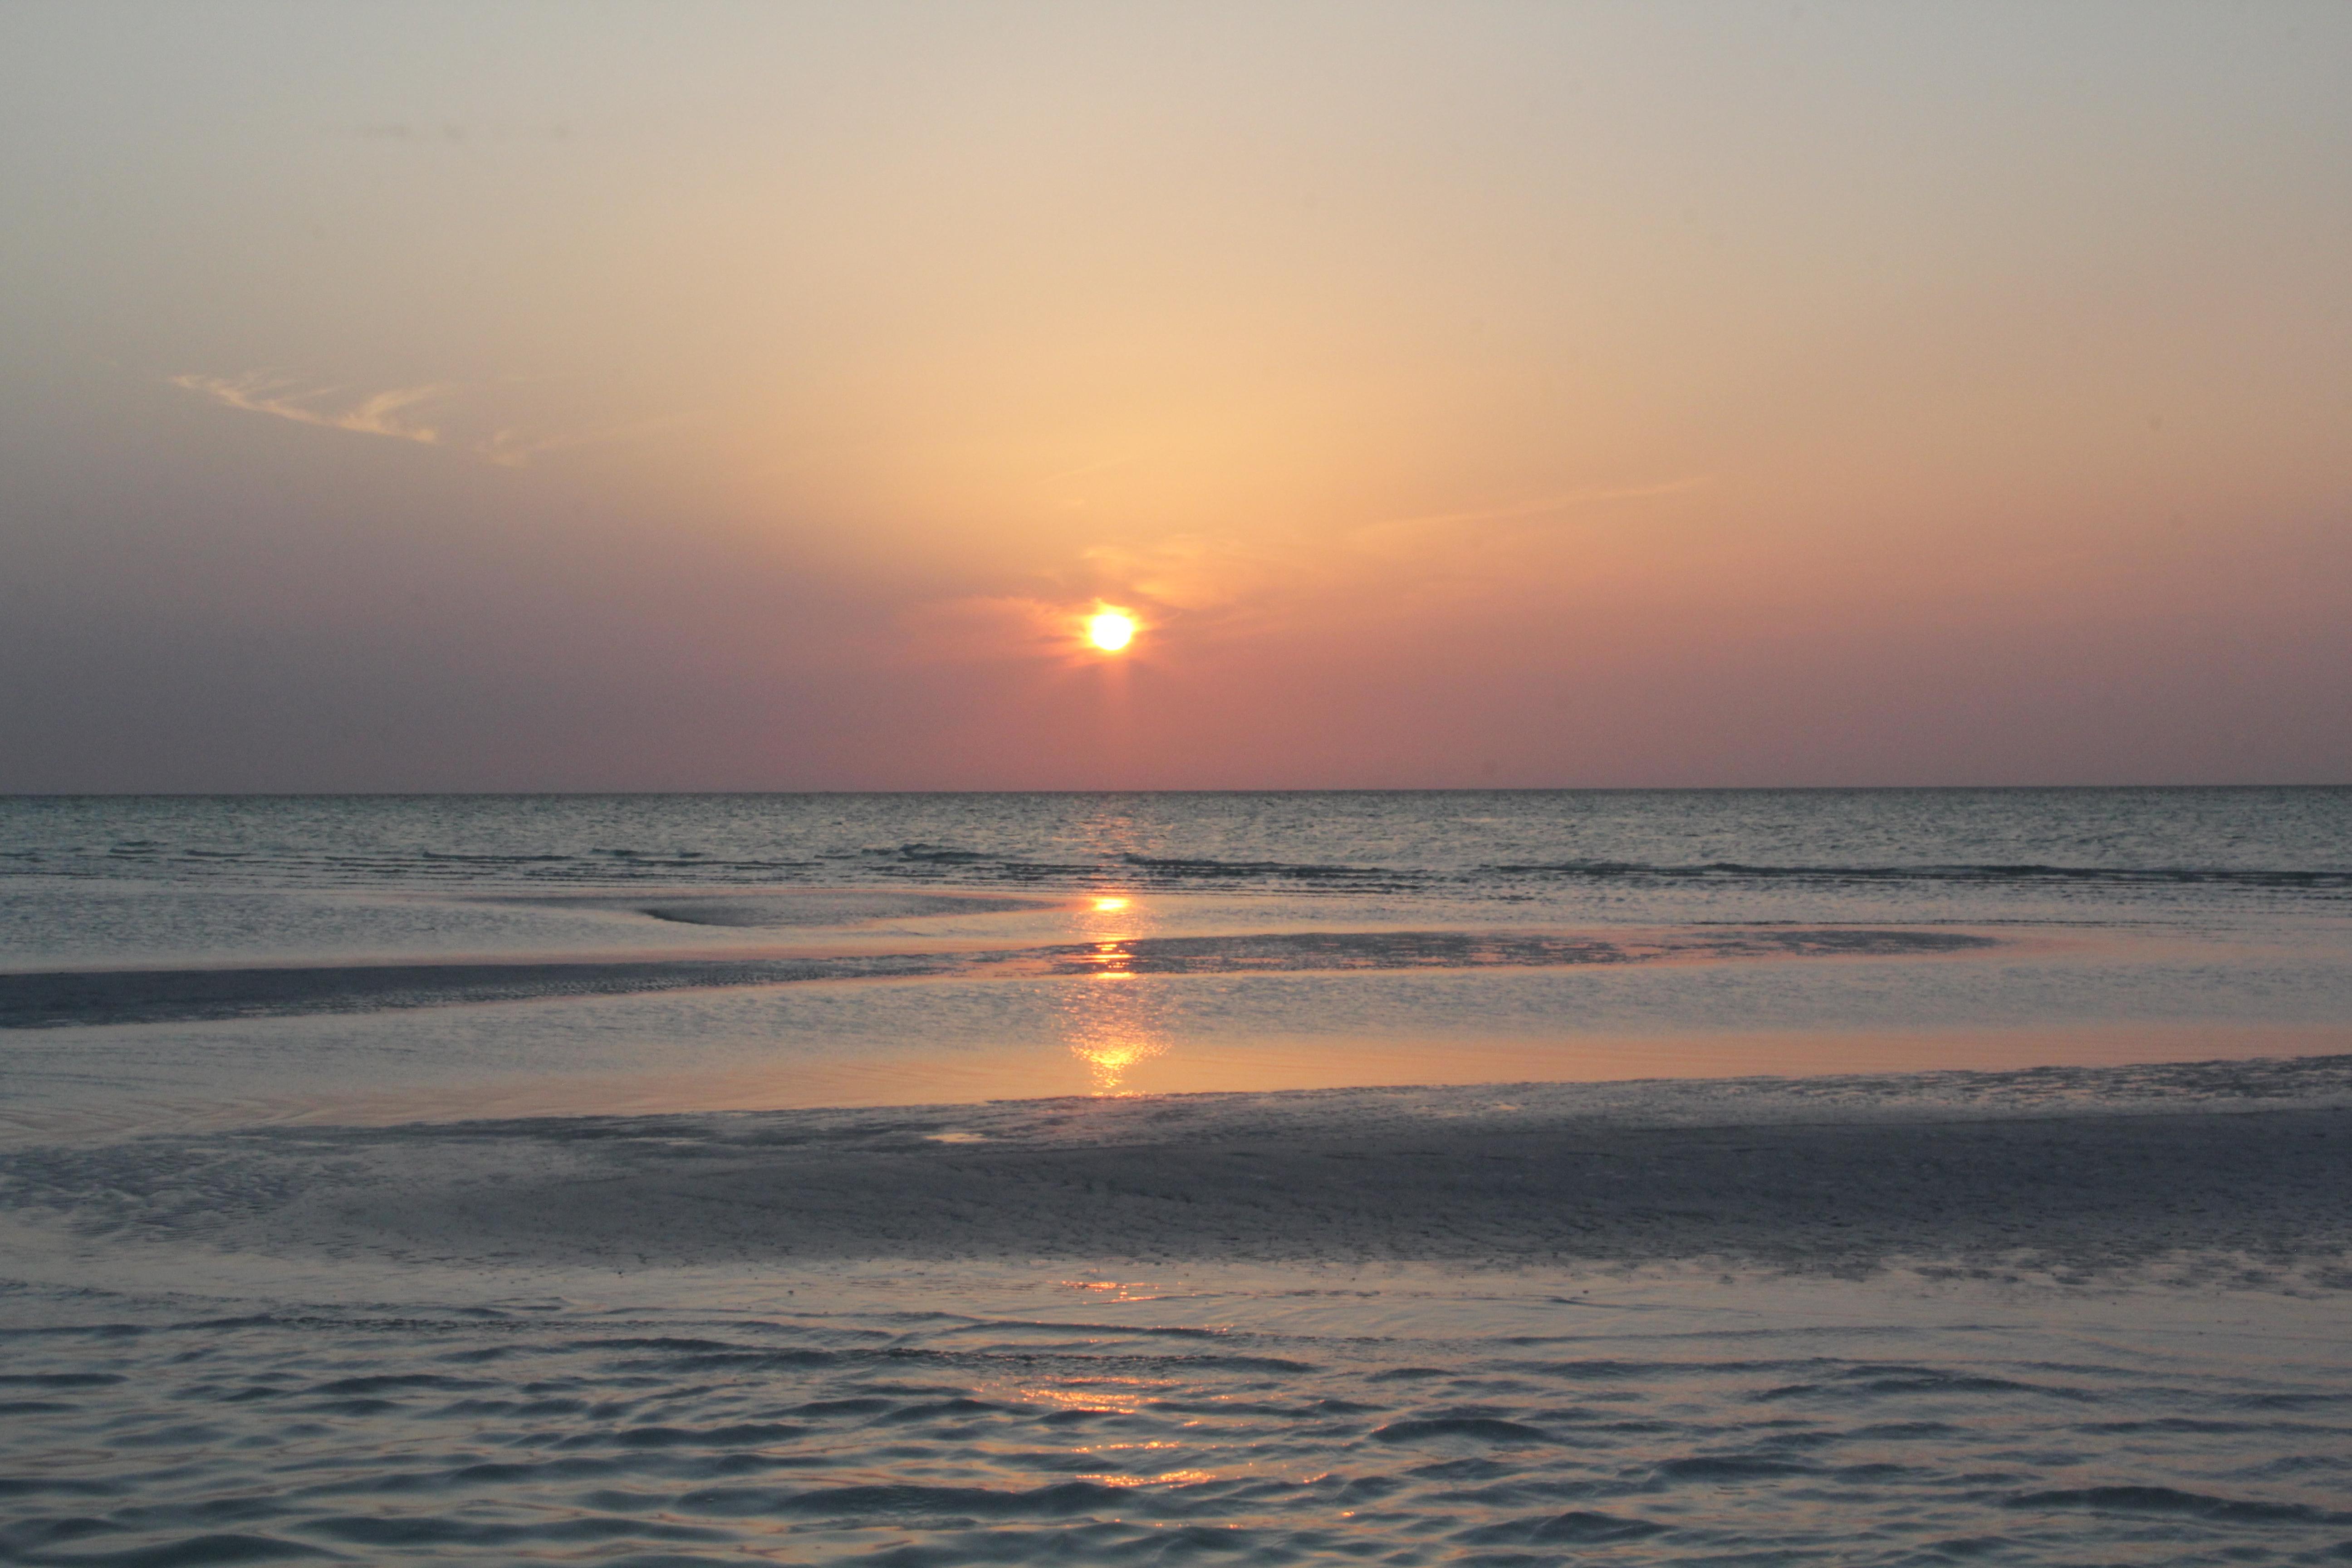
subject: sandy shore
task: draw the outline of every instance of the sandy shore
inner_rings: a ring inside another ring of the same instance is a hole
[[[1108,1262],[1438,1262],[1475,1267],[1641,1264],[1685,1259],[1844,1274],[1897,1264],[1996,1278],[2021,1271],[2074,1282],[2118,1274],[2352,1289],[2352,1057],[2132,1068],[1704,1082],[1538,1085],[1034,1101],[982,1106],[276,1130],[18,1151],[7,1158],[13,1207],[65,1219],[85,1236],[187,1239],[230,1250],[457,1264],[645,1267],[876,1259]]]

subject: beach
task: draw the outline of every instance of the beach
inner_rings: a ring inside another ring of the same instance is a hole
[[[1345,800],[1266,825],[1287,801],[936,801],[833,803],[646,801],[632,821],[722,847],[696,870],[609,853],[619,805],[379,803],[19,808],[0,924],[21,936],[0,976],[0,1559],[37,1564],[433,1560],[888,1562],[2332,1562],[2352,1549],[2352,1029],[2333,795],[2284,818],[2266,798],[1851,800],[1808,828],[1812,801]],[[2003,841],[2030,805],[2043,836],[2105,842],[2103,864],[2028,863]],[[1906,858],[1847,864],[1857,811],[1921,840]],[[2238,863],[2178,864],[2215,814],[2236,811]],[[1663,860],[1657,825],[1678,815],[1726,841]]]
[[[1040,1101],[835,1111],[479,1121],[368,1128],[310,1126],[113,1143],[74,1155],[22,1154],[10,1166],[18,1205],[51,1201],[86,1229],[141,1231],[234,1250],[384,1257],[431,1267],[772,1266],[842,1262],[1152,1265],[1442,1263],[1474,1269],[1706,1263],[1839,1276],[1908,1268],[1973,1279],[2239,1279],[2320,1290],[2351,1287],[2352,1215],[2342,1201],[2352,1168],[2352,1057],[2131,1068],[1591,1085],[1541,1084]]]
[[[2352,1058],[2144,1068],[1049,1100],[957,1107],[278,1128],[16,1152],[8,1161],[11,1559],[33,1563],[587,1552],[593,1560],[1138,1560],[1202,1550],[1262,1560],[1675,1562],[1760,1552],[1889,1563],[1992,1549],[2026,1562],[2102,1550],[2137,1561],[2326,1561],[2352,1542],[2338,1499],[2352,1456],[2352,1373],[2339,1329],[2352,1293]]]
[[[3,4],[0,426],[0,1568],[227,1568],[273,1563],[866,1568],[2352,1568],[2352,6],[1641,0],[1430,5],[757,0],[385,5]]]

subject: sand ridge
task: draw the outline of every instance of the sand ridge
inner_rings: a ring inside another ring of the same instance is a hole
[[[1034,1101],[968,1107],[536,1120],[374,1128],[289,1128],[17,1152],[6,1159],[14,1207],[47,1209],[86,1232],[188,1239],[231,1250],[364,1256],[441,1264],[780,1265],[861,1259],[1329,1262],[1418,1261],[1497,1268],[1713,1259],[1800,1271],[1864,1272],[1902,1261],[1980,1274],[2028,1268],[2066,1280],[2170,1267],[2185,1281],[2230,1275],[2317,1290],[2352,1288],[2352,1057],[2150,1067],[1730,1081],[1524,1085]]]

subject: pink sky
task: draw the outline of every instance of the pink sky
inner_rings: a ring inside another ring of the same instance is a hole
[[[235,3],[198,9],[17,6],[0,18],[0,165],[16,213],[0,271],[10,417],[0,429],[0,789],[851,788],[2346,782],[2352,767],[2352,13],[2339,6],[1248,5],[897,5],[327,7]],[[1144,630],[1117,658],[1076,647],[1076,618],[1101,603],[1132,609]]]

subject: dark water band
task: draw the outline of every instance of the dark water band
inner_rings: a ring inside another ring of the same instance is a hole
[[[1958,931],[1772,927],[1719,928],[1643,937],[1457,931],[1324,932],[1142,939],[992,952],[817,957],[408,963],[0,973],[0,1030],[352,1013],[488,1002],[807,983],[932,977],[1034,978],[1096,974],[1170,975],[1550,967],[1686,961],[1929,956],[1979,951],[1999,945],[1994,938]]]

